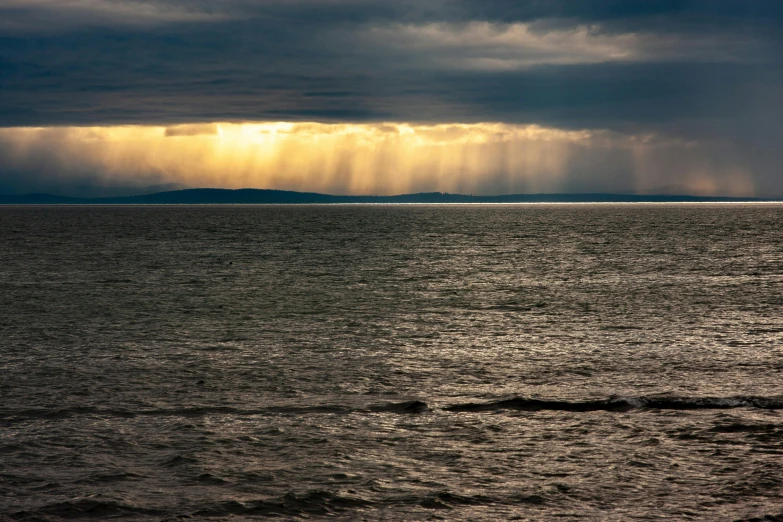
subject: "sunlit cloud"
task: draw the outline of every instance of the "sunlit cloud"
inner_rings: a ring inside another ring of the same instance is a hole
[[[167,127],[164,133],[166,137],[187,136],[212,135],[219,135],[221,131],[218,125],[213,123],[207,123],[205,124],[186,124]]]
[[[414,63],[440,66],[447,68],[477,70],[517,70],[543,65],[568,65],[616,62],[679,61],[733,61],[752,56],[759,43],[747,36],[733,35],[728,39],[713,35],[618,32],[606,32],[598,25],[581,25],[574,27],[551,27],[539,24],[521,23],[494,23],[476,21],[467,23],[398,24],[372,27],[363,31],[364,39],[376,45],[410,53]]]
[[[185,3],[156,0],[0,0],[0,31],[13,32],[61,31],[82,26],[147,26],[180,22],[204,22],[225,19],[229,16],[224,12],[220,12],[200,2]]]
[[[653,135],[628,135],[602,130],[572,130],[497,123],[416,125],[407,123],[343,124],[270,122],[247,124],[228,123],[187,125],[174,127],[142,126],[31,128],[0,128],[0,148],[6,168],[0,183],[17,191],[67,190],[69,183],[91,183],[104,186],[152,183],[181,183],[189,186],[237,188],[247,187],[315,191],[337,194],[392,194],[429,191],[481,194],[564,192],[653,192],[671,187],[697,194],[755,195],[753,177],[741,164],[713,156],[713,151],[699,144]]]

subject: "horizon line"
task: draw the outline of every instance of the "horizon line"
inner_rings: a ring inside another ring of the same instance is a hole
[[[357,194],[318,192],[314,191],[270,188],[242,187],[238,188],[214,187],[186,187],[168,190],[134,193],[115,196],[88,196],[68,195],[52,192],[0,193],[0,197],[17,197],[46,196],[73,199],[90,199],[88,200],[134,198],[168,194],[201,191],[239,192],[243,191],[272,192],[307,195],[314,195],[338,198],[395,198],[409,196],[425,196],[430,195],[472,198],[529,197],[538,196],[590,196],[594,195],[641,198],[653,197],[678,198],[683,197],[692,198],[748,200],[783,200],[783,194],[771,196],[744,196],[720,194],[698,194],[682,192],[672,193],[650,192],[642,193],[621,191],[617,192],[603,191],[575,192],[523,192],[484,194],[440,191],[435,190],[389,194],[377,194],[367,193]],[[139,187],[139,190],[144,191],[145,187]],[[105,189],[111,190],[112,186]]]
[[[180,189],[118,196],[69,196],[47,193],[36,193],[0,195],[0,205],[107,205],[138,204],[142,205],[201,204],[206,205],[277,204],[501,204],[550,203],[730,203],[768,203],[783,202],[783,197],[710,196],[687,194],[640,194],[597,192],[565,193],[527,193],[484,195],[465,194],[433,191],[390,195],[343,195],[275,189],[241,188],[212,188],[204,187]]]

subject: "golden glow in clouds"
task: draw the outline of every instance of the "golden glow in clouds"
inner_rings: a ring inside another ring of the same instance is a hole
[[[106,184],[148,181],[185,184],[193,187],[270,188],[345,194],[392,194],[426,191],[437,191],[482,194],[537,192],[649,190],[667,184],[678,184],[701,193],[753,194],[751,176],[734,164],[711,165],[697,145],[653,136],[624,135],[607,131],[554,129],[537,126],[493,123],[416,125],[407,123],[339,124],[269,122],[265,123],[207,123],[166,127],[158,126],[68,127],[0,129],[0,141],[10,166],[19,171],[42,169],[57,177],[93,175]]]

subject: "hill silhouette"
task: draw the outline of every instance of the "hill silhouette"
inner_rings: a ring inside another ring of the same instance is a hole
[[[521,194],[481,196],[432,192],[382,196],[360,195],[361,196],[323,194],[319,193],[261,189],[222,189],[200,188],[159,192],[150,194],[115,197],[81,198],[48,194],[0,195],[0,205],[38,205],[141,204],[301,204],[394,203],[577,203],[598,202],[602,203],[643,202],[726,202],[781,201],[776,199],[679,195],[644,195],[601,193],[583,194]]]

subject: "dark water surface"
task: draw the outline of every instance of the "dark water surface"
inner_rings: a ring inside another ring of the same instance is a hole
[[[735,520],[783,513],[783,205],[703,205],[340,206],[259,207],[0,207],[0,518],[28,520],[95,519],[259,518],[265,516],[386,520],[432,519]]]

